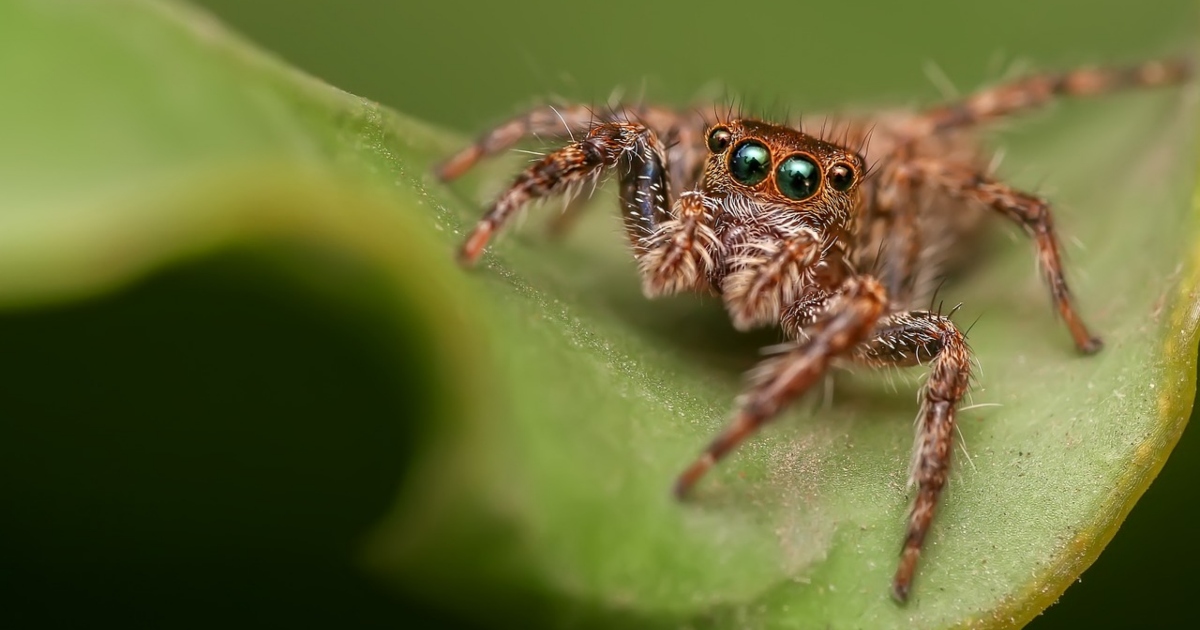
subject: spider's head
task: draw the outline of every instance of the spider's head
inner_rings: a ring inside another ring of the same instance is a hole
[[[857,192],[866,170],[863,158],[853,150],[821,140],[797,130],[753,120],[735,120],[714,125],[707,131],[707,143],[710,154],[705,170],[703,188],[709,196],[725,199],[725,209],[743,213],[788,213],[807,216],[822,224],[845,222],[855,205]]]

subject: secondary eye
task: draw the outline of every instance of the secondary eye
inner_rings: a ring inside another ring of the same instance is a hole
[[[849,165],[842,163],[838,163],[831,168],[829,172],[829,180],[832,187],[839,192],[845,192],[849,190],[855,182],[856,177],[854,169]]]
[[[733,152],[729,161],[729,169],[735,180],[744,185],[751,186],[758,184],[768,177],[770,166],[770,153],[767,147],[759,142],[751,140],[739,145]]]
[[[707,142],[709,150],[714,153],[721,153],[728,147],[732,139],[732,135],[730,131],[723,127],[717,127],[710,132]]]
[[[810,157],[803,155],[794,155],[781,162],[777,170],[777,181],[780,191],[786,196],[795,200],[803,200],[815,195],[820,186],[820,171],[818,166]]]

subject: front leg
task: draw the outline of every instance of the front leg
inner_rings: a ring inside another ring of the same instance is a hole
[[[753,371],[750,386],[739,399],[738,408],[731,424],[717,436],[704,452],[677,480],[674,489],[676,496],[684,496],[713,465],[767,422],[776,417],[786,404],[802,394],[821,378],[833,359],[848,352],[870,336],[887,303],[887,297],[881,283],[868,276],[848,278],[834,296],[828,299],[822,312],[805,330],[807,337],[786,353],[766,360]]]
[[[653,131],[641,124],[628,122],[606,122],[593,128],[583,140],[573,142],[538,161],[519,174],[511,186],[496,200],[465,241],[460,251],[459,260],[466,265],[472,265],[482,253],[491,237],[515,214],[531,201],[561,194],[570,194],[586,183],[595,182],[606,169],[619,168],[624,219],[631,241],[637,246],[656,229],[657,224],[669,219],[665,148]]]
[[[702,134],[708,123],[699,112],[686,111],[681,112],[661,107],[642,105],[637,106],[616,104],[610,107],[603,106],[597,107],[576,103],[557,106],[547,105],[535,107],[483,133],[472,143],[436,167],[435,174],[443,181],[451,181],[463,175],[485,158],[498,154],[529,138],[559,141],[585,136],[595,127],[602,124],[636,122],[650,127],[669,147],[671,160],[680,177],[697,175],[705,153]],[[692,185],[682,179],[673,178],[673,184]]]
[[[966,391],[970,380],[971,355],[964,336],[949,318],[934,313],[916,311],[891,315],[880,322],[873,337],[854,351],[856,361],[876,367],[930,365],[930,373],[923,394],[909,483],[918,487],[917,495],[911,508],[899,566],[893,581],[893,596],[899,601],[906,602],[922,548],[948,477],[955,424],[956,408]]]
[[[461,176],[484,158],[495,155],[512,147],[527,137],[574,138],[575,134],[583,135],[596,124],[608,120],[602,116],[598,118],[594,110],[582,104],[565,104],[558,107],[548,105],[533,108],[485,132],[474,142],[446,160],[434,170],[441,181],[450,181]]]

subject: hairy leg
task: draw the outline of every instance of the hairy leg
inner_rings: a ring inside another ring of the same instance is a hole
[[[924,160],[912,164],[921,172],[922,179],[952,196],[965,201],[981,204],[998,212],[1022,226],[1035,242],[1040,266],[1052,298],[1078,349],[1083,353],[1090,354],[1102,349],[1102,340],[1090,332],[1078,313],[1064,277],[1057,234],[1054,227],[1049,203],[1037,196],[1021,191],[980,173],[969,166],[933,160]]]
[[[654,110],[656,114],[649,117],[650,121],[645,123],[666,145],[666,163],[671,189],[677,191],[691,190],[697,187],[708,152],[704,140],[706,129],[703,125],[704,121],[698,115],[677,113],[666,110]],[[552,238],[561,238],[570,231],[582,215],[588,200],[582,196],[569,201],[560,213],[551,218],[547,225],[547,233]],[[627,113],[620,120],[628,119]]]
[[[653,233],[657,225],[670,218],[665,148],[652,130],[638,123],[609,122],[595,125],[584,139],[573,142],[541,159],[519,174],[511,186],[501,194],[477,224],[462,246],[459,257],[463,264],[472,265],[481,254],[492,235],[500,229],[508,219],[531,201],[557,195],[570,194],[581,186],[594,181],[607,169],[619,168],[623,214],[628,233],[636,248],[642,247],[643,239]]]
[[[923,135],[981,124],[1044,106],[1057,97],[1090,96],[1126,89],[1155,87],[1182,83],[1192,74],[1192,63],[1186,59],[1169,59],[1148,62],[1124,67],[1088,67],[1060,73],[1051,73],[1029,76],[979,91],[960,101],[930,109],[919,116],[919,124],[915,135]]]
[[[870,336],[887,302],[886,294],[878,281],[870,277],[861,276],[848,279],[837,294],[828,300],[826,307],[814,322],[806,328],[807,337],[786,353],[767,359],[753,371],[750,386],[739,399],[738,408],[730,425],[714,439],[701,456],[682,473],[674,487],[675,495],[684,497],[698,480],[718,461],[766,423],[776,417],[786,404],[802,394],[820,379],[833,359],[849,351]]]
[[[705,156],[703,138],[705,123],[701,115],[689,112],[681,112],[661,107],[621,105],[595,108],[580,104],[567,104],[560,106],[540,106],[531,109],[485,132],[474,142],[446,160],[434,170],[441,181],[455,180],[484,159],[495,155],[530,137],[542,138],[555,141],[573,140],[586,136],[595,126],[605,123],[635,123],[644,125],[655,132],[668,148],[672,171],[672,181],[680,190],[691,188],[695,182],[687,180],[687,173],[699,173],[699,160]]]
[[[592,108],[579,104],[570,104],[559,107],[546,105],[531,109],[485,132],[474,142],[449,158],[436,168],[435,172],[441,181],[449,181],[459,177],[483,159],[497,154],[515,145],[527,137],[544,137],[552,139],[569,138],[586,135],[595,124],[609,120],[603,116],[598,117]]]
[[[914,311],[890,315],[879,322],[873,337],[854,350],[855,361],[876,367],[930,365],[930,373],[923,394],[909,483],[917,486],[917,495],[911,507],[899,566],[893,581],[893,596],[902,602],[907,600],[923,544],[931,524],[949,473],[957,406],[965,394],[970,380],[971,355],[964,336],[949,318],[931,312]]]

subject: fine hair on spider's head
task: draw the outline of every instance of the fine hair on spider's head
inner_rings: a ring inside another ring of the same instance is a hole
[[[844,230],[851,217],[865,170],[863,157],[855,152],[792,128],[747,118],[718,122],[707,131],[707,147],[710,153],[704,171],[702,187],[705,193],[721,200],[721,206],[731,222],[759,226],[771,225],[787,234],[803,227],[822,233]]]

